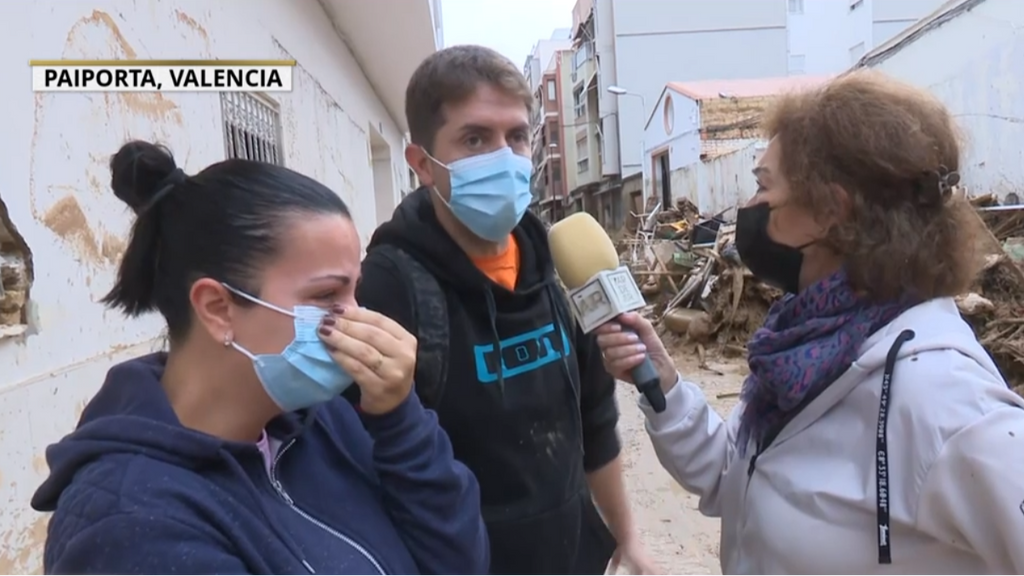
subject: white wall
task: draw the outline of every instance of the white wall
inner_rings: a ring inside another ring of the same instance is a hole
[[[873,47],[879,46],[940,7],[947,0],[865,0],[865,4],[869,5],[872,15],[872,33]]]
[[[852,30],[848,27],[847,18],[849,12],[847,0],[802,0],[802,13],[790,12],[788,16],[788,52],[791,66],[789,72],[793,74],[822,75],[831,74],[849,67],[850,63],[846,53],[846,48],[853,44],[846,38],[852,35]],[[802,63],[798,70],[794,68],[798,62]]]
[[[72,430],[83,407],[101,383],[109,365],[158,348],[162,322],[156,315],[131,322],[97,303],[114,281],[115,267],[125,245],[130,219],[125,207],[109,191],[108,157],[128,138],[154,139],[168,144],[189,174],[225,157],[217,94],[32,94],[29,90],[29,59],[80,58],[297,58],[294,93],[280,95],[286,165],[325,182],[348,202],[365,242],[377,220],[367,130],[371,125],[380,130],[398,162],[389,171],[394,191],[407,189],[407,172],[401,163],[401,135],[317,2],[254,0],[244,2],[94,0],[90,2],[7,3],[0,7],[0,19],[4,24],[0,65],[13,83],[0,97],[5,119],[2,133],[5,163],[0,175],[0,197],[33,253],[35,281],[32,287],[28,336],[0,341],[0,573],[29,573],[41,570],[40,554],[46,531],[46,518],[30,510],[28,500],[47,472],[43,449]],[[398,50],[401,46],[381,46],[380,50]]]
[[[791,58],[803,57],[803,74],[818,75],[839,73],[856,63],[858,57],[887,41],[939,7],[946,0],[864,0],[852,10],[852,0],[801,0],[803,13],[790,13],[788,20],[788,45]],[[853,52],[858,45],[862,45],[863,52]]]
[[[702,215],[710,216],[722,213],[727,220],[735,218],[735,208],[741,207],[756,193],[757,185],[752,173],[765,149],[766,142],[752,142],[743,148],[704,162],[698,162],[671,172],[671,188],[673,199],[685,198],[696,204]]]
[[[701,149],[700,122],[699,106],[696,101],[668,88],[662,97],[657,101],[655,110],[644,134],[644,140],[646,148],[644,167],[645,181],[649,180],[653,154],[662,154],[667,148],[669,155],[670,169],[675,170],[700,161]],[[666,122],[666,117],[671,117],[670,121]]]
[[[786,26],[787,8],[785,0],[694,0],[670,2],[662,0],[600,0],[598,4],[611,1],[614,20],[615,64],[615,83],[645,97],[647,105],[652,105],[667,82],[714,79],[763,78],[785,76],[787,72],[787,37]],[[641,170],[643,128],[646,118],[639,98],[623,96],[618,101],[621,175],[625,177]]]
[[[1024,10],[1019,0],[987,0],[908,44],[875,67],[896,77],[931,90],[954,114],[965,136],[965,158],[962,168],[963,182],[973,194],[995,193],[1001,197],[1010,192],[1024,190],[1024,31]]]
[[[843,43],[833,45],[833,49],[837,55],[837,59],[844,61],[843,66],[832,72],[838,72],[854,64],[850,56],[850,49],[859,44],[863,44],[866,52],[888,39],[887,37],[874,37],[874,0],[865,0],[853,10],[849,9],[850,0],[832,0],[846,4],[846,16],[839,33],[834,36]]]

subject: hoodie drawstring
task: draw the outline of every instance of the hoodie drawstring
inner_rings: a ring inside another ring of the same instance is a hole
[[[489,325],[493,342],[497,363],[496,373],[499,393],[504,401],[504,380],[503,376],[504,370],[504,365],[502,357],[501,341],[497,326],[497,308],[493,293],[488,285],[484,290],[486,297]]]
[[[561,372],[568,382],[573,395],[573,413],[577,428],[580,453],[583,454],[583,429],[581,392],[579,386],[579,379],[574,376],[568,360],[574,341],[575,333],[569,334],[566,328],[574,325],[564,317],[563,307],[558,305],[558,301],[563,298],[563,294],[554,291],[561,289],[549,282],[546,289],[549,306],[552,312],[557,334],[562,337],[565,344],[560,361]]]

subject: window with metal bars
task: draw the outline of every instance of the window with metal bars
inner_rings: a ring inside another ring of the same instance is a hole
[[[276,104],[269,100],[256,94],[240,92],[223,92],[221,96],[221,102],[226,153],[228,158],[237,158],[283,165],[283,155],[281,149],[281,128],[280,115]]]

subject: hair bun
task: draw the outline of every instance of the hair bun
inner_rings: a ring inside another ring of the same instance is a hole
[[[138,215],[158,200],[160,195],[165,194],[169,186],[184,180],[185,175],[177,166],[171,152],[165,147],[145,141],[131,141],[124,145],[115,153],[110,162],[111,176],[111,187],[118,198],[124,202]]]

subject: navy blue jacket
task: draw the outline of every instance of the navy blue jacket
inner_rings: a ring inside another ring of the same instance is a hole
[[[361,415],[341,397],[313,411],[283,415],[269,424],[268,434],[282,443],[270,474],[255,444],[228,442],[181,426],[159,382],[166,356],[157,353],[113,367],[102,389],[86,408],[76,430],[46,451],[51,474],[32,499],[34,509],[53,512],[43,557],[46,573],[113,574],[377,574],[482,574],[489,568],[489,547],[480,514],[478,483],[463,465],[454,460],[450,444],[432,412],[424,409],[414,394],[392,413],[377,417]]]

